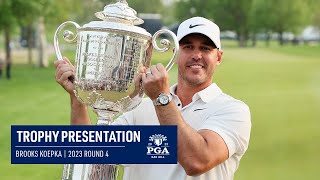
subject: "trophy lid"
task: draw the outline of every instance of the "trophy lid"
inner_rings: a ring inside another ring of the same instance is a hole
[[[83,28],[105,29],[108,29],[117,30],[135,33],[150,37],[151,37],[151,34],[149,33],[144,29],[134,25],[138,25],[143,23],[144,22],[141,18],[137,17],[137,13],[135,10],[128,6],[128,3],[124,0],[118,0],[118,2],[111,4],[105,6],[103,11],[102,11],[95,13],[96,17],[104,21],[93,21],[89,23],[84,25]]]
[[[110,4],[105,6],[103,11],[95,13],[96,17],[105,21],[112,20],[116,20],[118,19],[124,21],[128,21],[128,23],[135,25],[139,25],[143,23],[144,21],[141,19],[137,17],[137,13],[133,8],[129,7],[127,2],[125,1],[127,0],[118,0],[118,2],[114,4]]]

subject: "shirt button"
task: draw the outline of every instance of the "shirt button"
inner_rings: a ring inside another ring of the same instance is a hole
[[[178,106],[181,106],[180,102],[179,104],[178,102]]]

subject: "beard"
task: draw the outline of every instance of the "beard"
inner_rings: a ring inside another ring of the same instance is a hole
[[[205,72],[200,74],[191,74],[191,72],[186,72],[186,70],[180,71],[182,70],[178,70],[179,73],[178,74],[179,78],[184,82],[192,86],[198,86],[208,82],[208,81],[212,82],[213,72],[211,73],[206,70],[208,69],[205,69]]]

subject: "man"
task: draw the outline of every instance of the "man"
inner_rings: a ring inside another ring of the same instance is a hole
[[[124,179],[135,180],[202,180],[231,180],[239,165],[239,161],[247,149],[249,144],[251,124],[249,109],[246,104],[223,93],[219,87],[212,82],[215,69],[222,61],[223,52],[221,48],[219,27],[214,23],[202,17],[195,17],[182,22],[178,29],[177,36],[179,41],[180,51],[176,61],[178,68],[178,83],[169,88],[168,74],[162,64],[153,65],[148,69],[142,69],[139,77],[142,81],[143,89],[148,97],[134,110],[126,113],[117,119],[114,124],[141,125],[178,125],[178,164],[168,165],[132,165],[125,168]],[[91,124],[85,107],[77,101],[72,91],[73,85],[68,79],[74,72],[74,68],[66,61],[56,62],[57,70],[56,80],[70,93],[72,107],[71,124]]]

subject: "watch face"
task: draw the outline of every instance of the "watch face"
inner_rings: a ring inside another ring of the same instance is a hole
[[[169,97],[165,95],[163,95],[159,97],[159,102],[164,105],[168,103],[169,101]]]

